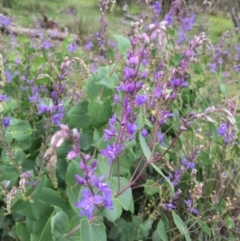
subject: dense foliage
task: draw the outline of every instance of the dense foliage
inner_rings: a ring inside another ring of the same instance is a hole
[[[42,33],[39,39],[12,35],[1,37],[5,48],[1,48],[0,141],[1,156],[0,163],[0,230],[1,240],[41,241],[62,240],[68,241],[141,240],[238,240],[240,227],[239,220],[239,160],[238,131],[240,127],[240,119],[236,116],[238,99],[228,95],[227,85],[232,86],[240,69],[240,46],[232,41],[234,33],[228,32],[222,37],[217,45],[213,46],[210,39],[200,29],[197,13],[185,8],[180,0],[174,1],[166,16],[161,16],[161,6],[157,0],[152,6],[146,1],[145,11],[138,22],[132,23],[130,31],[125,36],[116,34],[107,39],[107,22],[105,16],[109,10],[109,1],[99,0],[101,15],[99,32],[89,37],[84,49],[80,49],[75,39],[67,39],[61,42],[54,40]],[[1,14],[0,27],[11,25],[11,19]],[[232,95],[237,94],[233,87]]]

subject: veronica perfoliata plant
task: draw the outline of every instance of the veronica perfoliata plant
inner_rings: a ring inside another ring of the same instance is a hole
[[[10,36],[12,40],[3,43],[10,46],[3,51],[0,64],[1,87],[0,100],[0,149],[1,153],[0,166],[0,233],[2,240],[40,241],[73,240],[105,241],[152,240],[237,240],[239,233],[239,211],[236,207],[239,195],[238,178],[239,162],[238,132],[240,120],[237,114],[237,100],[228,98],[223,72],[233,66],[224,66],[219,62],[213,72],[213,62],[217,60],[217,55],[231,59],[229,55],[212,45],[205,33],[191,33],[197,18],[196,13],[184,8],[182,1],[176,0],[165,17],[161,15],[162,11],[160,1],[151,4],[146,0],[146,10],[139,20],[132,23],[126,35],[116,33],[109,40],[106,34],[108,24],[107,17],[110,1],[99,1],[101,14],[99,31],[88,38],[83,51],[79,49],[75,39],[67,39],[62,42],[56,42],[42,34],[38,39]],[[208,88],[208,84],[215,79],[218,92]],[[11,24],[5,15],[0,25]]]

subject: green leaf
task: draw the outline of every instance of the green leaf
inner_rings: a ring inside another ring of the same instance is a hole
[[[132,198],[132,192],[131,188],[126,189],[121,195],[116,198],[122,207],[123,209],[128,211],[130,209]],[[112,186],[114,194],[117,194],[118,190],[118,186],[120,187],[120,191],[121,190],[126,187],[129,182],[128,180],[123,177],[113,177],[111,181]],[[120,181],[120,185],[118,184],[118,180]]]
[[[94,224],[89,222],[89,220],[83,219],[81,221],[81,240],[84,241],[107,241],[107,238],[105,229],[105,225],[103,223],[95,225]]]
[[[62,210],[56,207],[54,207],[54,211],[52,213],[49,217],[47,221],[44,226],[44,227],[40,233],[40,234],[37,235],[39,241],[44,241],[48,240],[50,241],[54,239],[50,238],[51,236],[51,221],[52,217],[57,213],[55,212]]]
[[[53,240],[55,241],[66,240],[63,237],[63,235],[66,229],[69,222],[69,219],[67,215],[64,211],[59,211],[54,215],[52,216],[51,223],[51,232],[53,235]]]
[[[29,231],[26,226],[26,223],[24,222],[16,222],[16,229],[18,237],[21,241],[25,241],[30,240],[30,235]]]
[[[5,139],[9,144],[14,139],[18,141],[23,141],[27,139],[32,133],[32,129],[30,125],[27,121],[20,120],[14,119],[16,120],[11,120],[10,125],[7,129],[5,135]]]
[[[91,121],[89,116],[88,113],[88,101],[81,101],[81,102],[73,106],[70,111],[69,111],[67,115],[69,119],[71,124],[75,127],[79,129],[89,129],[91,125]]]
[[[79,165],[79,161],[77,160],[73,160],[69,165],[66,174],[67,192],[68,199],[71,206],[75,213],[79,213],[79,209],[75,206],[76,202],[79,201],[80,191],[81,186],[79,185],[76,186],[77,182],[75,176],[75,174],[78,174],[79,176],[83,176],[83,172],[80,170]]]
[[[165,226],[162,220],[161,219],[158,223],[157,228],[157,232],[159,236],[162,241],[168,241],[167,233],[165,227]]]
[[[144,154],[148,161],[151,156],[151,152],[147,144],[145,139],[141,134],[141,132],[139,132],[139,139],[142,150]]]
[[[211,160],[208,153],[207,153],[202,150],[201,150],[198,156],[199,159],[204,166],[210,165],[211,164]]]
[[[151,196],[159,192],[159,188],[156,184],[156,182],[150,179],[147,179],[146,183],[144,185],[144,190],[146,194],[146,195],[150,195]]]
[[[65,236],[66,238],[66,235],[70,233],[73,229],[76,229],[76,227],[80,226],[80,223],[83,218],[78,215],[80,214],[78,214],[74,216],[69,223],[67,227],[67,230]],[[68,235],[70,236],[66,239],[69,241],[79,241],[80,237],[80,231],[81,233],[80,227],[74,234]]]
[[[104,208],[101,213],[104,216],[110,221],[113,222],[119,218],[121,216],[122,212],[122,208],[118,201],[114,199],[113,200],[113,209]]]
[[[97,82],[95,83],[98,85],[104,86],[105,87],[109,89],[114,89],[116,85],[115,86],[115,82],[113,78],[107,76],[105,77],[104,77]]]
[[[107,70],[107,66],[105,67],[100,67],[98,70],[97,74],[93,74],[91,78],[88,79],[86,88],[87,96],[92,100],[99,100],[108,98],[111,94],[112,96],[112,90],[108,89],[105,88],[103,82],[101,84],[101,79],[108,78],[109,76],[109,66]],[[110,77],[113,78],[115,77]],[[112,83],[113,85],[113,82]]]
[[[90,148],[93,142],[93,132],[89,130],[83,130],[80,135],[81,136],[80,141],[80,147],[81,149],[86,151],[87,150]]]
[[[4,101],[2,105],[3,109],[3,113],[8,113],[14,111],[18,106],[17,101],[13,99],[8,100],[10,101]]]
[[[220,88],[219,86],[220,90],[220,91],[225,97],[227,93],[227,89],[225,84],[220,84]]]
[[[186,241],[191,241],[191,240],[188,229],[187,228],[184,222],[180,217],[181,216],[177,215],[172,209],[172,214],[174,221],[175,224],[181,234],[185,236]]]
[[[109,165],[107,160],[101,155],[98,155],[98,166],[99,170],[101,173],[101,174],[105,175],[109,173],[110,171],[110,165]]]
[[[126,38],[120,35],[113,35],[113,36],[117,42],[117,44],[119,51],[122,55],[125,55],[127,52],[131,47],[131,45],[130,41]]]
[[[197,221],[199,226],[202,231],[210,237],[211,236],[211,232],[207,224],[203,221],[199,219]]]
[[[88,112],[91,119],[92,124],[96,127],[100,127],[107,123],[112,114],[112,110],[111,101],[108,100],[100,101],[95,100],[90,102],[88,108]]]

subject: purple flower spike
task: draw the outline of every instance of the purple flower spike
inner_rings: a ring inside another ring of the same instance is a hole
[[[103,203],[104,199],[102,196],[98,195],[93,195],[89,190],[85,189],[82,192],[82,200],[76,203],[76,207],[82,209],[82,213],[81,211],[80,216],[87,215],[88,219],[91,219],[94,209],[95,205],[99,205]]]
[[[135,102],[137,106],[140,106],[146,103],[148,99],[148,96],[140,94],[138,94],[135,99]]]

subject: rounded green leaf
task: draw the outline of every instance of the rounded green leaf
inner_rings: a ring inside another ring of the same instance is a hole
[[[132,198],[132,192],[131,188],[126,189],[121,195],[116,198],[117,201],[119,202],[123,209],[128,211],[130,209]],[[114,195],[117,194],[118,191],[118,187],[120,186],[120,190],[121,190],[126,187],[129,182],[128,180],[123,177],[117,178],[119,177],[113,177],[111,182],[114,194]],[[120,185],[118,183],[118,181],[120,181]]]
[[[69,119],[71,124],[75,127],[81,129],[86,129],[90,128],[91,124],[90,118],[88,114],[88,101],[81,101],[81,102],[73,106],[70,111],[69,111],[67,115]]]
[[[158,223],[157,228],[157,232],[159,236],[160,240],[164,241],[168,241],[167,233],[165,227],[165,226],[162,220],[161,219]]]
[[[100,127],[107,123],[112,114],[112,108],[110,100],[100,101],[95,100],[95,101],[90,102],[88,108],[88,112],[91,119],[92,124],[96,127]]]
[[[109,221],[113,222],[119,218],[121,216],[122,212],[122,208],[118,201],[114,199],[113,200],[113,209],[104,208],[101,214],[106,217]]]
[[[84,241],[107,241],[107,238],[105,229],[105,225],[102,223],[97,225],[93,223],[90,223],[89,220],[84,219],[82,220],[81,221],[81,240]]]
[[[5,135],[5,139],[9,144],[14,139],[18,141],[23,141],[27,139],[32,133],[32,129],[30,125],[27,121],[19,120],[16,119],[16,120],[10,122],[10,126],[7,129]]]

